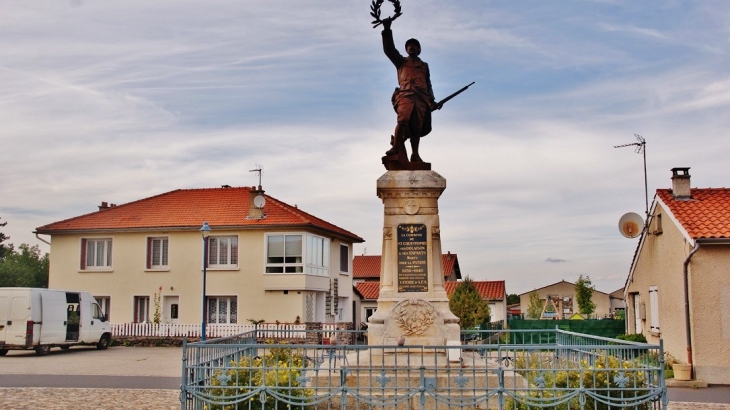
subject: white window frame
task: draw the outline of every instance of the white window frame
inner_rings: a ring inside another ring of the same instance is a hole
[[[306,234],[306,254],[307,256],[305,260],[306,267],[305,271],[306,273],[320,276],[329,276],[330,248],[330,239],[319,236],[310,234]]]
[[[273,233],[265,235],[264,260],[266,274],[308,274],[322,276],[329,276],[330,252],[330,239],[308,233]],[[274,238],[279,238],[275,243]]]
[[[147,237],[147,260],[146,264],[148,270],[167,270],[169,267],[169,237],[165,236],[158,237]],[[156,243],[160,244],[157,250],[154,247]],[[155,263],[155,257],[158,257],[158,264]]]
[[[660,331],[659,322],[659,311],[658,290],[658,286],[650,286],[649,290],[650,308],[651,319],[650,322],[650,330],[657,333]]]
[[[81,238],[81,270],[111,271],[112,265],[113,238],[106,237],[102,238]],[[90,255],[89,249],[92,248],[93,254]]]
[[[239,239],[237,235],[210,235],[207,240],[207,255],[208,263],[207,268],[212,269],[234,269],[238,268],[239,256]],[[225,254],[225,260],[220,256]],[[224,245],[222,239],[226,239],[225,244]]]
[[[340,244],[339,267],[341,274],[349,274],[350,270],[350,249],[349,245],[345,244]],[[344,266],[342,265],[345,261]],[[344,255],[344,260],[342,259]]]
[[[265,235],[265,272],[268,274],[302,274],[304,271],[304,261],[306,253],[306,245],[305,234],[299,233],[278,233]],[[299,239],[297,247],[297,238]]]
[[[207,310],[207,318],[206,322],[210,324],[237,324],[238,305],[237,296],[206,296]],[[221,315],[219,312],[221,306],[225,305],[225,309],[226,311],[224,321],[219,321]],[[231,306],[235,307],[235,312],[232,312]],[[216,317],[212,317],[215,313]],[[233,302],[235,302],[235,306]]]

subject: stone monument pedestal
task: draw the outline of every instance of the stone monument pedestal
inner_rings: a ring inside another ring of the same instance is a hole
[[[380,293],[376,312],[369,318],[368,345],[396,345],[400,341],[407,345],[440,346],[460,344],[459,320],[449,309],[449,301],[443,284],[444,280],[438,209],[438,199],[446,187],[446,180],[436,172],[428,170],[415,171],[388,171],[377,180],[377,193],[384,205],[383,245],[381,258]]]

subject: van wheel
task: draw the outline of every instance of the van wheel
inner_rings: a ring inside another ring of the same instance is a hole
[[[0,349],[0,356],[4,356],[8,353],[8,349]]]
[[[108,348],[110,343],[110,336],[108,335],[104,335],[99,341],[96,346],[98,350],[104,350]]]
[[[50,353],[51,346],[47,345],[40,345],[35,348],[35,351],[38,356],[43,356],[48,355],[49,351]]]

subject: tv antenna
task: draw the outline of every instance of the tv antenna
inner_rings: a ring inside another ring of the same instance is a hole
[[[257,172],[259,181],[258,184],[258,189],[261,190],[262,186],[262,182],[263,166],[259,164],[255,164],[255,169],[249,170],[249,172]]]
[[[649,221],[648,198],[648,184],[647,177],[646,154],[646,148],[645,150],[646,143],[645,139],[641,136],[637,134],[633,134],[637,140],[637,142],[633,143],[614,146],[614,148],[619,148],[632,146],[636,147],[634,152],[639,154],[643,154],[644,175],[645,189],[645,210],[646,218],[644,223],[647,228]]]

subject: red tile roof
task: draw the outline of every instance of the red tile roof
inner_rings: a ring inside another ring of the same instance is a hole
[[[356,255],[353,260],[353,278],[359,278],[363,279],[380,277],[381,259],[381,255]],[[456,269],[457,278],[462,278],[459,269],[457,254],[453,253],[442,254],[442,269],[444,276],[450,276]]]
[[[360,282],[355,285],[355,291],[364,299],[368,299],[377,300],[379,296],[379,291],[380,285],[379,281],[377,282]]]
[[[484,300],[503,300],[505,297],[505,281],[473,281]],[[379,296],[380,283],[372,281],[370,282],[360,282],[355,285],[356,292],[361,295],[363,299],[376,300]],[[448,297],[452,294],[460,282],[445,282],[444,284]]]
[[[353,259],[353,278],[379,278],[381,263],[381,255],[356,255]]]
[[[505,299],[505,281],[474,281],[473,282],[483,299],[488,300],[500,300]],[[445,282],[444,286],[449,297],[454,291],[460,282]]]
[[[657,196],[666,206],[692,239],[725,239],[730,238],[730,188],[693,188],[690,193],[691,198],[676,200],[672,194],[672,189],[657,189]]]
[[[208,221],[212,229],[256,228],[269,227],[289,227],[321,229],[344,237],[354,242],[365,242],[355,234],[323,220],[265,194],[264,219],[248,219],[251,192],[255,189],[251,187],[224,187],[205,189],[181,189],[101,210],[36,228],[37,233],[48,234],[97,231],[112,231],[164,229],[199,229],[203,221]]]

